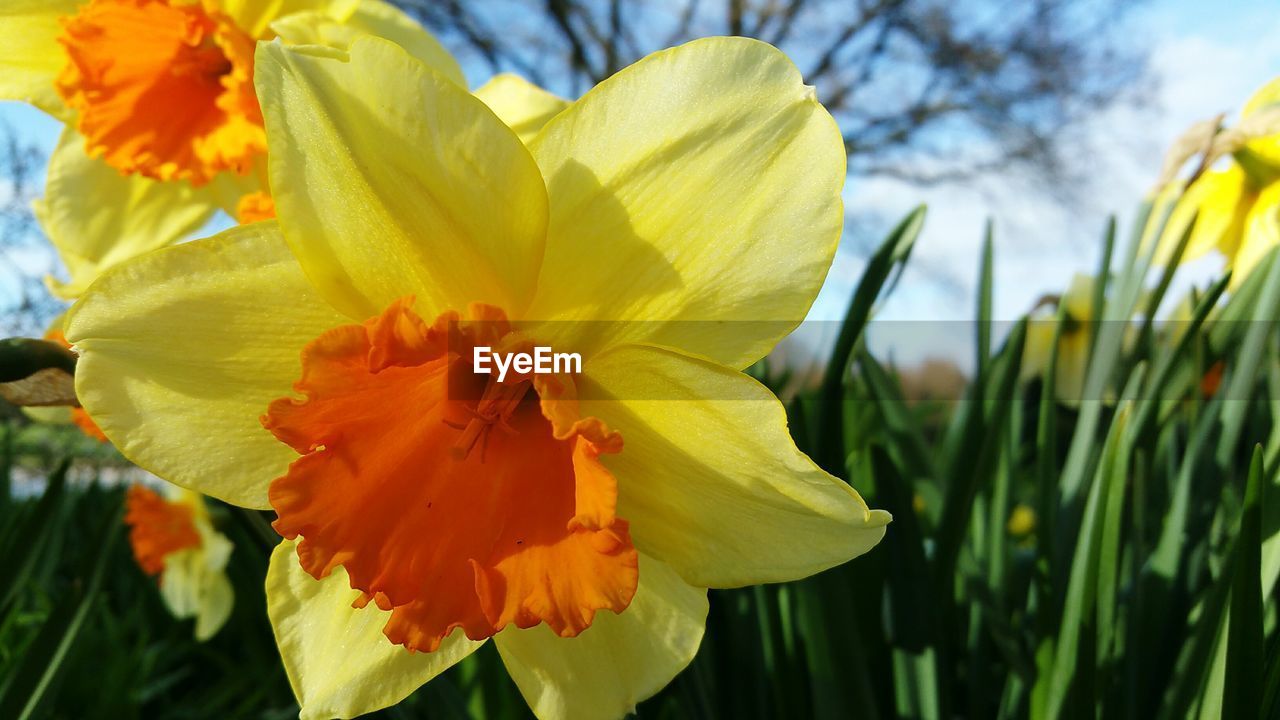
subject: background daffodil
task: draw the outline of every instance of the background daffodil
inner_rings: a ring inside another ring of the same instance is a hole
[[[1021,538],[1026,537],[1035,531],[1037,522],[1035,510],[1028,505],[1020,503],[1012,509],[1006,524],[1006,529],[1009,534]]]
[[[1221,132],[1214,140],[1208,159],[1213,161],[1218,153],[1229,153],[1230,159],[1226,167],[1206,170],[1192,181],[1180,198],[1177,194],[1178,183],[1171,183],[1153,205],[1157,208],[1167,208],[1169,201],[1176,200],[1157,249],[1157,259],[1166,261],[1193,217],[1196,221],[1182,259],[1191,260],[1217,249],[1233,271],[1230,288],[1237,289],[1268,251],[1280,244],[1280,131],[1280,77],[1256,92],[1244,105],[1238,126]]]
[[[195,618],[195,639],[205,640],[214,635],[226,621],[234,604],[234,592],[224,571],[233,548],[231,542],[213,527],[203,498],[197,493],[170,486],[167,497],[142,485],[130,486],[127,497],[125,521],[129,526],[129,537],[135,559],[144,572],[157,577],[161,595],[167,608],[178,619]]]
[[[10,0],[0,4],[0,98],[27,101],[65,123],[64,133],[50,160],[48,188],[36,216],[68,268],[70,283],[51,282],[55,294],[73,300],[101,270],[124,259],[190,237],[220,207],[245,222],[270,216],[270,198],[265,176],[266,137],[252,78],[255,41],[279,37],[287,42],[344,46],[361,33],[375,33],[394,41],[456,83],[465,83],[459,66],[431,35],[399,10],[380,0],[290,0],[286,2],[248,2],[244,0]]]
[[[1088,366],[1091,338],[1097,329],[1092,309],[1095,279],[1084,274],[1076,274],[1065,292],[1052,307],[1045,306],[1046,311],[1034,316],[1028,324],[1022,362],[1022,375],[1024,379],[1045,376],[1053,352],[1055,335],[1059,333],[1056,317],[1060,309],[1065,314],[1058,342],[1054,393],[1059,402],[1074,407],[1079,405],[1084,391],[1085,374]]]
[[[246,507],[275,508],[285,541],[274,553],[267,582],[269,610],[291,682],[307,717],[352,716],[394,703],[491,637],[532,709],[541,717],[617,717],[663,686],[692,659],[701,638],[708,589],[801,578],[853,558],[878,543],[890,518],[795,449],[780,402],[740,370],[759,358],[804,317],[830,264],[840,234],[845,157],[839,130],[788,59],[769,45],[745,39],[708,39],[658,53],[615,75],[549,120],[526,145],[483,103],[389,42],[362,37],[346,52],[261,45],[255,73],[272,157],[271,180],[278,218],[150,254],[106,273],[71,312],[67,335],[82,353],[76,379],[81,400],[127,457],[168,479]],[[534,342],[583,355],[582,375],[496,378],[471,372],[469,346],[517,348]]]

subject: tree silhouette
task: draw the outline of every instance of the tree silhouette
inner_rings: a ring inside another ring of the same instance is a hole
[[[792,57],[841,125],[853,175],[888,176],[925,184],[963,179],[985,172],[1019,165],[1052,186],[1080,155],[1071,133],[1084,118],[1125,96],[1145,74],[1145,54],[1118,22],[1135,3],[1118,0],[739,0],[606,1],[566,0],[398,0],[398,4],[430,27],[464,62],[516,73],[570,98],[648,53],[698,37],[723,34],[755,37],[777,46]]]

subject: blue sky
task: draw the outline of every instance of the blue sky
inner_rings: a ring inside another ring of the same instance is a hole
[[[888,180],[850,180],[845,201],[851,210],[892,218],[925,201],[930,207],[930,217],[913,262],[894,295],[880,310],[880,320],[967,320],[973,316],[973,291],[984,219],[993,217],[996,228],[996,316],[1009,320],[1027,311],[1038,296],[1064,288],[1074,272],[1090,272],[1096,263],[1101,230],[1109,213],[1117,213],[1123,224],[1155,178],[1165,146],[1194,121],[1237,108],[1251,92],[1280,71],[1280,7],[1274,1],[1249,0],[1209,3],[1186,0],[1158,0],[1144,4],[1128,21],[1134,40],[1152,49],[1151,64],[1157,84],[1149,104],[1140,108],[1119,108],[1095,119],[1088,129],[1090,164],[1098,169],[1093,184],[1078,191],[1079,200],[1068,208],[1044,193],[1028,193],[1022,183],[998,177],[923,190]],[[838,318],[863,265],[858,252],[843,249],[810,318],[824,321]],[[0,103],[0,118],[47,152],[56,141],[59,125],[33,109],[13,103]],[[900,346],[901,337],[889,351],[907,364],[932,353],[937,348]],[[1210,257],[1185,273],[1181,286],[1209,277],[1219,263]],[[829,333],[828,323],[817,323],[814,338]],[[473,86],[487,79],[468,67]],[[847,245],[865,248],[866,238]]]

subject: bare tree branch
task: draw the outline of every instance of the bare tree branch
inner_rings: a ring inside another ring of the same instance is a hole
[[[677,5],[631,0],[511,0],[477,3],[448,0],[445,12],[428,9],[429,0],[401,0],[459,52],[473,51],[495,70],[511,69],[570,97],[648,53],[701,36],[722,34],[756,36],[779,46],[807,71],[806,81],[817,86],[820,98],[841,124],[852,172],[931,178],[974,175],[1013,165],[1034,169],[1052,186],[1069,162],[1057,138],[1099,110],[1127,96],[1146,70],[1144,56],[1118,21],[1134,3],[1123,0],[977,0],[962,5],[944,0],[689,0]],[[961,136],[991,151],[980,162],[947,147],[942,140]],[[483,31],[489,21],[503,23],[501,34]],[[492,20],[496,5],[505,8],[500,20]]]
[[[0,188],[0,335],[41,336],[46,325],[63,307],[51,296],[43,283],[43,275],[53,271],[53,258],[39,230],[31,210],[31,202],[36,197],[42,177],[44,159],[36,148],[20,141],[18,135],[8,125],[0,124],[0,172],[6,180]]]

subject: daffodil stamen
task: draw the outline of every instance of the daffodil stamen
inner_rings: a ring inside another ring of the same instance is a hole
[[[518,433],[511,425],[509,420],[532,386],[528,379],[513,383],[501,383],[490,377],[483,394],[472,413],[472,418],[465,424],[445,422],[452,427],[463,431],[453,447],[453,455],[456,460],[465,460],[474,448],[477,442],[481,442],[481,457],[483,462],[484,450],[487,445],[488,434],[495,426],[508,434]]]

